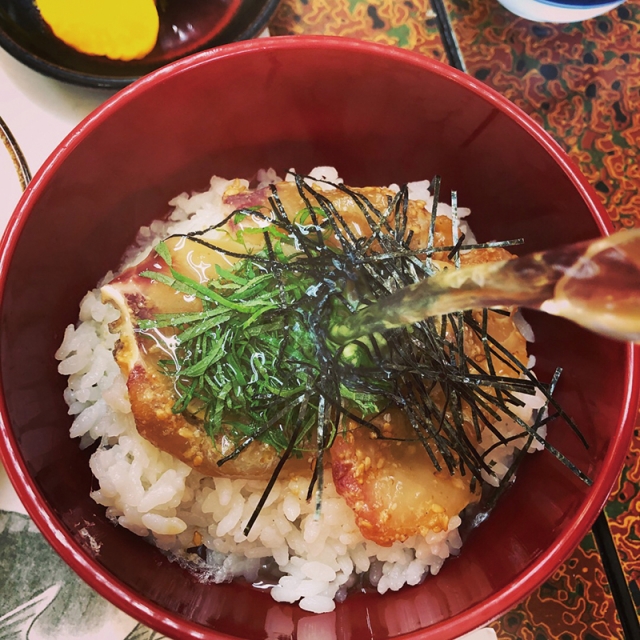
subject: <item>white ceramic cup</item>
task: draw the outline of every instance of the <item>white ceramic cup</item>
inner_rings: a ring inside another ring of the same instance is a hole
[[[600,0],[498,0],[503,6],[513,13],[521,17],[538,22],[562,23],[577,22],[590,19],[608,12],[622,4],[625,0],[615,0],[608,2]]]

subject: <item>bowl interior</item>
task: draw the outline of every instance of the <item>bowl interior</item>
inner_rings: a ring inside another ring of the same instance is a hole
[[[525,237],[525,252],[599,235],[593,212],[603,215],[550,142],[507,104],[482,87],[443,66],[406,52],[343,40],[284,38],[262,43],[234,45],[178,63],[124,91],[84,124],[35,180],[21,205],[6,247],[0,337],[5,429],[12,430],[4,456],[25,502],[54,545],[85,579],[130,613],[169,633],[217,633],[252,639],[292,634],[312,639],[324,628],[330,638],[385,638],[429,628],[421,638],[449,638],[468,631],[514,605],[555,569],[591,525],[617,473],[630,427],[621,408],[630,402],[626,347],[588,333],[564,321],[529,313],[537,338],[533,346],[539,378],[548,381],[558,365],[564,368],[557,395],[591,444],[587,452],[565,425],[552,424],[550,440],[595,481],[590,489],[546,452],[530,457],[495,511],[468,539],[460,556],[419,586],[384,595],[355,595],[330,614],[314,617],[243,584],[204,585],[143,540],[111,524],[88,496],[92,486],[87,454],[68,438],[70,422],[62,396],[65,380],[57,374],[54,356],[66,325],[76,321],[80,299],[118,260],[140,226],[168,212],[168,200],[180,192],[206,187],[210,175],[252,177],[260,166],[305,171],[316,165],[336,165],[348,185],[400,183],[441,174],[444,194],[456,188],[461,206],[472,207],[471,225],[480,240]],[[101,548],[97,555],[78,532],[86,527]]]

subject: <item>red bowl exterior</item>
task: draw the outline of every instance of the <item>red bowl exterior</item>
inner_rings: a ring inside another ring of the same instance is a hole
[[[530,316],[538,340],[532,348],[540,377],[548,380],[557,365],[564,369],[557,395],[591,443],[586,452],[569,429],[554,424],[549,439],[595,481],[589,488],[546,453],[531,456],[490,518],[470,535],[459,558],[447,562],[439,574],[394,594],[352,596],[333,613],[314,616],[271,600],[268,594],[241,584],[205,586],[140,538],[112,525],[89,497],[91,480],[87,457],[68,436],[69,418],[61,395],[66,382],[58,375],[53,355],[68,324],[76,321],[79,300],[118,259],[140,226],[167,212],[167,201],[181,191],[205,187],[211,174],[251,177],[259,167],[306,170],[316,165],[335,164],[348,184],[386,184],[442,175],[444,189],[456,188],[462,205],[473,208],[472,225],[479,239],[526,237],[526,251],[582,240],[612,229],[594,191],[555,142],[519,109],[474,79],[412,52],[352,40],[322,37],[272,38],[225,46],[180,61],[138,81],[92,114],[62,143],[35,177],[11,220],[1,246],[0,350],[2,383],[0,449],[6,469],[28,511],[51,544],[83,579],[124,611],[174,638],[223,638],[452,638],[482,625],[514,606],[553,572],[583,538],[602,507],[620,471],[633,427],[638,399],[637,349],[593,335],[564,321],[539,314]],[[102,549],[96,555],[77,531],[86,526]]]

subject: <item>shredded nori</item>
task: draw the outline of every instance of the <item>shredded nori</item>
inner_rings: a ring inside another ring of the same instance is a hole
[[[471,312],[457,312],[339,345],[331,331],[356,310],[435,273],[433,255],[442,254],[459,266],[459,251],[519,244],[522,240],[468,244],[458,230],[456,197],[454,201],[454,245],[435,247],[435,230],[440,178],[432,182],[434,193],[427,247],[415,246],[407,223],[408,189],[404,186],[387,199],[386,209],[378,210],[364,194],[341,185],[320,180],[352,199],[370,228],[363,237],[357,236],[331,201],[304,176],[293,174],[297,191],[305,207],[290,219],[274,186],[270,187],[269,206],[237,210],[216,226],[180,236],[238,259],[229,269],[217,268],[217,278],[203,286],[170,268],[171,276],[148,271],[143,274],[201,299],[202,312],[160,315],[139,322],[139,331],[167,327],[176,332],[176,359],[160,361],[163,372],[173,378],[178,397],[173,412],[199,417],[212,438],[221,433],[233,439],[235,450],[217,463],[222,466],[256,440],[270,444],[281,457],[244,532],[249,532],[286,461],[293,456],[312,455],[316,460],[307,498],[316,493],[316,514],[320,512],[323,484],[323,457],[348,417],[385,439],[372,420],[393,406],[404,411],[416,436],[437,469],[472,477],[472,487],[483,482],[483,474],[495,475],[487,459],[493,448],[478,452],[484,426],[496,436],[499,445],[520,439],[523,453],[535,439],[587,484],[592,481],[541,435],[540,427],[559,416],[584,440],[573,422],[552,396],[559,372],[549,385],[539,381],[529,369],[487,332],[489,314],[505,311],[484,309],[479,323]],[[236,230],[236,239],[242,246],[245,234],[262,233],[265,248],[257,252],[231,252],[206,239],[206,233],[250,216],[261,222],[259,228]],[[512,410],[524,404],[515,394],[533,395],[543,393],[547,404],[530,425]],[[483,345],[487,371],[464,352],[464,336],[468,331],[476,335]],[[520,424],[523,433],[507,438],[499,431],[503,415]],[[508,486],[523,456],[521,452],[499,486]],[[514,377],[495,375],[497,359],[511,367]],[[155,251],[171,266],[171,254],[162,242]],[[435,388],[446,401],[438,404],[432,398]],[[473,434],[465,426],[465,415],[471,415]],[[547,406],[555,413],[547,417]]]

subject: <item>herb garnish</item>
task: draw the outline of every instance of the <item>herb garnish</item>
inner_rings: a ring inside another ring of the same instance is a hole
[[[172,410],[200,418],[211,438],[222,433],[233,440],[236,449],[218,464],[238,456],[254,439],[270,444],[281,458],[244,532],[249,532],[287,458],[311,455],[316,462],[308,494],[310,499],[315,488],[317,514],[322,500],[323,455],[338,434],[345,416],[385,438],[371,420],[391,406],[402,409],[436,468],[482,481],[482,473],[494,475],[485,453],[477,451],[483,425],[503,444],[513,440],[502,435],[498,425],[505,414],[523,428],[520,438],[524,449],[535,439],[585,482],[591,481],[540,435],[539,427],[560,415],[578,434],[577,428],[551,396],[557,380],[546,386],[487,333],[487,316],[500,310],[484,310],[480,324],[469,311],[452,314],[339,345],[331,330],[361,307],[433,274],[433,255],[448,255],[457,266],[459,250],[510,245],[514,241],[463,245],[455,219],[454,247],[434,247],[436,202],[434,198],[427,248],[413,246],[413,232],[408,227],[408,189],[404,185],[379,211],[364,194],[339,184],[325,183],[352,199],[370,228],[363,237],[356,236],[334,204],[304,176],[292,174],[304,208],[293,216],[285,210],[275,186],[270,187],[269,206],[238,210],[213,228],[178,236],[238,259],[229,269],[216,268],[218,277],[204,286],[171,268],[171,254],[162,242],[156,248],[157,254],[169,264],[171,276],[151,271],[141,274],[201,299],[202,312],[158,315],[151,320],[139,320],[139,330],[166,328],[176,333],[176,359],[160,361],[163,372],[173,378],[178,398]],[[244,233],[261,233],[265,247],[257,252],[234,253],[216,246],[205,234],[249,215],[260,221],[261,227],[236,231],[236,239],[242,246]],[[524,404],[517,394],[533,395],[541,390],[551,411],[545,419],[542,412],[531,426],[512,410]],[[481,341],[487,361],[485,372],[463,350],[464,332],[474,332]],[[515,377],[495,375],[494,359],[509,365]],[[470,437],[463,415],[471,416],[476,436]],[[445,399],[443,407],[431,398],[435,389]],[[440,181],[436,176],[433,185],[437,196]]]

